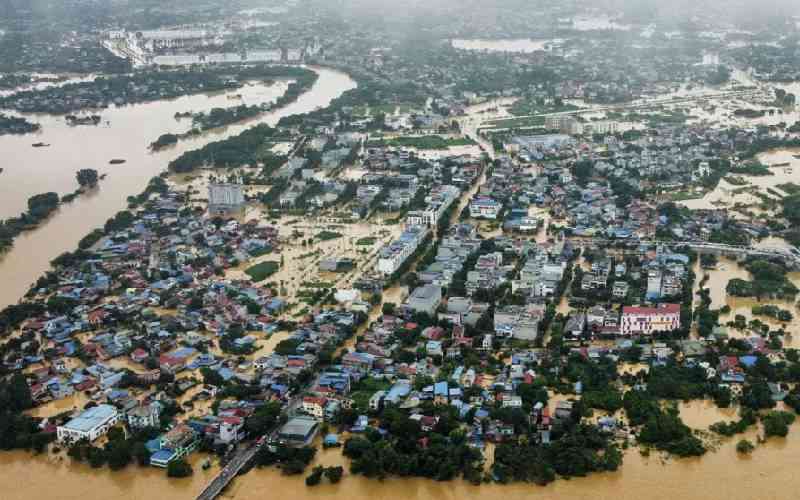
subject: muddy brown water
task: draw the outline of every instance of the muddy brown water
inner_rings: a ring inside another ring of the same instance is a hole
[[[11,250],[0,257],[0,280],[4,284],[0,293],[0,308],[17,302],[33,282],[49,268],[49,262],[63,252],[74,249],[80,239],[127,205],[127,197],[142,191],[150,178],[165,170],[170,161],[186,151],[196,149],[210,142],[225,139],[259,123],[275,124],[281,117],[310,111],[327,105],[335,98],[355,86],[355,82],[344,73],[325,68],[314,68],[320,76],[311,90],[301,95],[296,102],[247,122],[211,131],[198,137],[181,141],[177,146],[155,153],[148,152],[147,146],[161,134],[171,131],[183,131],[189,126],[186,121],[176,122],[173,116],[176,111],[204,110],[216,106],[231,106],[246,102],[267,102],[284,93],[280,83],[270,87],[250,86],[225,94],[187,96],[178,99],[130,106],[102,111],[103,124],[96,127],[68,127],[61,118],[46,116],[35,117],[44,127],[40,134],[21,136],[5,136],[0,139],[0,148],[10,160],[3,163],[4,171],[0,176],[0,193],[3,201],[0,205],[0,218],[18,215],[25,207],[27,198],[36,193],[54,191],[62,195],[73,191],[77,186],[74,173],[81,168],[96,168],[100,174],[109,174],[98,188],[63,206],[36,230],[20,235]],[[127,162],[121,165],[108,165],[111,158],[125,158]],[[243,100],[227,100],[227,94],[243,94]],[[33,142],[47,142],[51,147],[31,148]]]

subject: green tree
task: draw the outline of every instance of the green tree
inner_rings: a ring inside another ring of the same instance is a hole
[[[206,367],[202,367],[201,370],[201,374],[203,377],[204,383],[207,384],[219,387],[225,386],[225,381],[223,377],[216,371]]]
[[[193,472],[191,465],[183,459],[175,460],[169,462],[167,468],[167,476],[171,478],[181,478],[191,476]]]
[[[764,428],[765,437],[779,436],[777,437],[787,437],[789,430],[789,426],[795,421],[795,415],[789,412],[777,411],[771,411],[762,417],[762,421]]]
[[[140,466],[145,466],[149,465],[151,455],[144,442],[138,441],[132,446],[132,454],[136,461]]]
[[[281,407],[279,403],[275,402],[269,402],[259,408],[247,421],[245,427],[251,436],[260,436],[267,433],[278,423],[281,412]]]
[[[307,486],[314,486],[318,485],[321,481],[324,470],[323,466],[316,466],[312,471],[312,473],[306,478],[305,482]]]
[[[736,447],[736,451],[741,454],[748,455],[756,448],[749,440],[743,439],[737,443]]]
[[[330,482],[334,484],[339,482],[343,475],[343,467],[339,466],[332,466],[326,468],[324,472],[325,476]]]
[[[93,169],[81,169],[76,173],[76,177],[78,182],[81,187],[93,187],[97,184],[98,180],[98,172]]]

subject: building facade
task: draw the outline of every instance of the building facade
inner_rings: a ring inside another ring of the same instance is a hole
[[[121,416],[115,407],[106,404],[102,404],[86,410],[62,426],[57,426],[57,440],[60,442],[72,443],[84,440],[91,442],[103,435],[120,420]]]
[[[622,312],[620,328],[620,333],[625,336],[648,335],[658,332],[666,332],[678,329],[680,326],[680,305],[676,304],[661,304],[656,307],[624,307]]]

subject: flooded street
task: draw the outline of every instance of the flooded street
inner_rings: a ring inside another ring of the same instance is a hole
[[[225,94],[188,96],[173,100],[130,106],[101,112],[103,124],[96,127],[68,127],[60,117],[35,117],[44,127],[40,134],[21,136],[7,136],[0,138],[0,147],[12,161],[7,162],[1,175],[3,201],[1,218],[16,215],[24,209],[27,198],[36,193],[54,191],[62,195],[73,191],[77,186],[74,173],[81,168],[96,168],[100,174],[107,173],[108,177],[100,183],[99,188],[81,196],[70,204],[65,204],[35,231],[24,233],[17,238],[12,249],[0,258],[0,279],[5,285],[0,296],[0,307],[15,303],[38,277],[48,269],[51,260],[65,251],[73,250],[81,238],[127,205],[126,198],[142,191],[149,179],[163,171],[170,161],[186,151],[199,148],[208,143],[235,135],[258,123],[276,124],[281,117],[310,111],[329,104],[331,100],[355,86],[355,82],[344,73],[324,68],[314,68],[320,76],[311,90],[301,95],[296,102],[247,122],[213,130],[200,136],[179,142],[175,147],[151,154],[146,147],[161,134],[171,131],[185,131],[189,126],[188,121],[179,122],[174,119],[174,112],[197,111],[217,106],[235,106],[244,103],[268,102],[283,94],[285,82],[269,87],[244,87],[229,94],[242,94],[242,99],[229,100]],[[122,158],[128,161],[121,165],[108,165],[111,158]],[[51,147],[31,148],[33,142],[49,143]]]

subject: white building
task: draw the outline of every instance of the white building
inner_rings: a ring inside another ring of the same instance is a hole
[[[493,199],[488,197],[480,197],[480,196],[473,199],[469,204],[470,216],[473,218],[481,218],[495,220],[498,216],[501,209],[500,203]]]
[[[231,416],[229,417],[224,417],[220,423],[219,440],[224,443],[232,443],[240,441],[245,438],[244,425],[244,419],[240,417]]]
[[[413,291],[407,300],[406,305],[415,312],[428,314],[433,316],[440,304],[442,299],[441,287],[434,285],[426,285],[417,288]]]
[[[648,335],[658,332],[666,332],[678,329],[680,326],[680,305],[676,304],[660,304],[656,307],[624,307],[622,312],[620,333],[623,335]]]
[[[209,199],[208,206],[210,215],[223,215],[238,211],[241,209],[245,201],[243,191],[243,186],[238,184],[209,184]]]
[[[614,134],[618,132],[619,128],[619,124],[614,121],[597,121],[583,124],[582,128],[582,132],[584,135],[595,134]]]
[[[324,414],[324,409],[326,405],[327,401],[325,398],[313,397],[308,396],[303,399],[302,407],[304,412],[322,421]]]
[[[159,427],[160,404],[156,402],[153,402],[149,404],[141,404],[131,409],[127,414],[127,420],[130,427],[136,429],[148,427]]]
[[[408,227],[400,236],[397,240],[384,247],[381,251],[377,267],[378,271],[387,276],[392,274],[399,269],[404,262],[413,254],[428,234],[428,229],[424,226],[413,225]]]
[[[662,272],[658,269],[650,269],[648,272],[647,288],[646,295],[647,300],[652,300],[659,299],[662,294]]]
[[[57,440],[60,442],[73,443],[82,440],[86,440],[91,442],[103,435],[120,420],[121,416],[115,407],[106,404],[102,404],[86,410],[62,426],[57,426]]]

